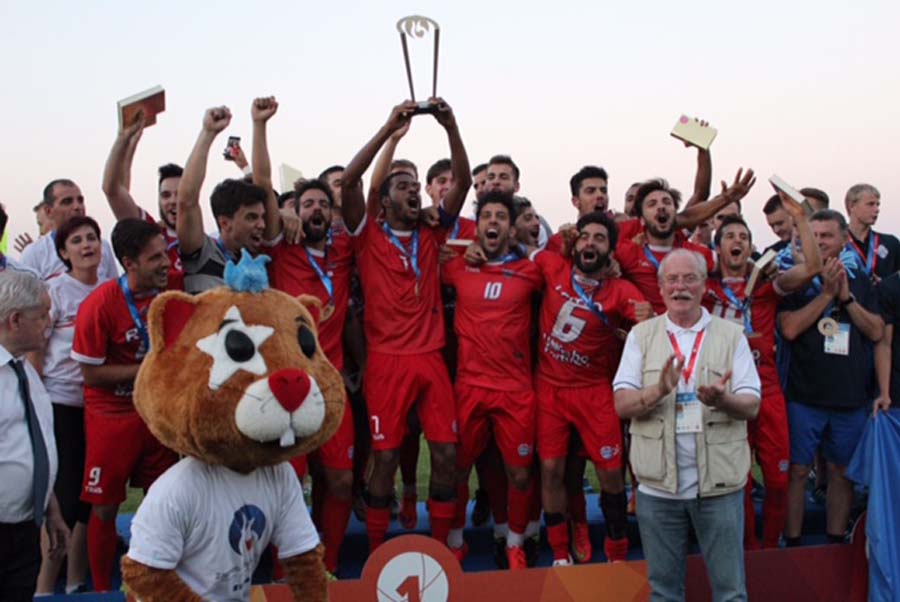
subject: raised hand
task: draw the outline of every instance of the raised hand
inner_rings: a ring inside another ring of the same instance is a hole
[[[126,139],[131,139],[136,135],[140,135],[145,125],[145,115],[143,109],[142,109],[137,112],[133,121],[130,125],[123,125],[119,132],[119,136]]]
[[[821,276],[823,284],[822,287],[822,292],[832,298],[837,297],[841,289],[841,275],[844,271],[842,264],[838,258],[828,258],[825,261]]]
[[[661,398],[667,395],[676,388],[680,375],[680,363],[676,355],[672,353],[666,361],[660,373],[658,384]]]
[[[750,190],[754,185],[756,181],[753,170],[748,168],[745,174],[742,167],[737,173],[731,185],[727,185],[725,181],[721,181],[722,189],[722,195],[728,197],[731,202],[739,201],[748,194]]]
[[[805,219],[805,211],[802,204],[798,202],[784,192],[779,190],[777,193],[786,212],[794,219],[795,223],[799,220]]]
[[[693,146],[702,152],[708,152],[708,150],[700,148],[693,144],[687,141],[683,141],[685,148],[689,148]],[[693,120],[699,122],[700,126],[705,128],[709,126],[709,122],[695,117]]]
[[[408,130],[409,124],[418,105],[413,101],[406,100],[393,108],[386,124],[391,135],[405,128]]]
[[[726,392],[726,386],[733,373],[729,370],[719,379],[710,385],[702,385],[697,388],[697,396],[700,401],[706,405],[715,408],[720,407],[724,399]]]
[[[217,134],[227,128],[230,123],[232,116],[230,110],[225,106],[221,106],[208,109],[204,114],[203,123],[203,130]]]
[[[17,252],[21,254],[27,246],[33,243],[33,239],[31,237],[29,233],[23,233],[17,236],[16,236],[13,242],[13,247]]]
[[[254,122],[266,122],[276,113],[279,105],[274,96],[267,97],[259,97],[254,100],[251,107],[251,117]]]
[[[456,126],[455,117],[451,107],[441,97],[433,97],[429,99],[429,104],[433,106],[436,110],[433,114],[435,118],[442,127],[449,129]]]
[[[408,132],[411,124],[411,120],[407,120],[406,123],[397,130],[392,133],[390,137],[392,141],[397,142],[405,136]]]

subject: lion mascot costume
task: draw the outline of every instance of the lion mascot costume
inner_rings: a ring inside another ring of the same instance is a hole
[[[295,600],[327,601],[327,580],[319,539],[304,502],[301,486],[287,459],[315,450],[331,437],[342,420],[345,394],[342,379],[321,350],[311,309],[317,311],[317,299],[303,295],[297,299],[268,287],[264,256],[252,260],[245,250],[241,263],[226,266],[224,286],[196,296],[167,291],[153,302],[147,317],[151,349],[143,361],[135,385],[134,404],[156,438],[184,457],[153,484],[133,520],[130,549],[122,561],[123,581],[140,602],[194,602],[250,599],[251,577],[268,543],[275,545]]]

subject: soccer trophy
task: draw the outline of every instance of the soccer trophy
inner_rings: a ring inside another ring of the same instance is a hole
[[[437,84],[440,28],[437,22],[427,17],[416,15],[412,15],[400,19],[397,23],[397,29],[400,35],[410,95],[410,99],[417,102],[418,107],[413,114],[434,113],[437,108],[430,104],[427,99],[417,101],[413,82],[413,78],[408,41],[408,37],[424,38],[429,31],[434,31],[433,69],[431,97],[437,97]]]

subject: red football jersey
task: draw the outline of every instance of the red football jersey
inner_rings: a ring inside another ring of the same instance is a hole
[[[448,230],[419,225],[415,231],[418,235],[418,261],[419,275],[417,279],[411,256],[413,252],[412,232],[392,232],[404,251],[396,247],[383,229],[382,222],[366,216],[354,235],[354,248],[365,300],[364,327],[368,349],[383,353],[398,355],[414,355],[442,349],[445,341],[438,263],[440,246],[447,240]]]
[[[506,391],[530,390],[532,386],[532,373],[530,344],[532,295],[542,289],[544,281],[539,268],[528,259],[517,259],[505,264],[489,263],[476,267],[467,265],[462,258],[455,258],[442,267],[442,276],[446,284],[456,288],[457,296],[454,328],[459,340],[457,382],[485,388]]]
[[[141,217],[143,220],[161,227],[166,242],[168,255],[171,263],[168,275],[169,280],[167,290],[184,290],[184,275],[178,243],[177,233],[164,224],[154,218],[144,209],[140,209]]]
[[[781,297],[771,282],[756,284],[750,306],[750,318],[753,335],[747,337],[764,388],[774,385],[779,386],[775,357],[775,334],[777,307]],[[707,282],[707,290],[702,302],[704,307],[713,315],[729,320],[745,328],[744,316],[741,306],[745,300],[745,292],[746,280],[728,281],[727,285],[731,289],[739,304],[735,305],[726,295],[721,279],[709,278]]]
[[[117,279],[104,282],[86,297],[77,313],[71,357],[81,363],[92,365],[130,365],[139,364],[148,351],[133,318]],[[132,396],[133,383],[123,383],[115,387],[84,386],[85,405],[97,412],[112,414],[130,413],[134,411]],[[135,299],[135,305],[145,325],[147,311],[155,295]]]
[[[547,244],[545,246],[544,250],[556,253],[561,254],[563,249],[563,239],[561,233],[557,232],[548,238]]]
[[[323,314],[318,314],[320,343],[327,357],[339,371],[343,368],[342,333],[349,305],[350,280],[353,268],[353,257],[350,237],[345,234],[336,234],[325,253],[299,245],[292,245],[282,241],[267,250],[272,260],[267,266],[272,287],[293,296],[304,294],[314,295],[323,303],[323,312],[332,312],[326,319],[322,320]],[[330,296],[322,280],[310,262],[311,257],[331,282],[334,298]]]
[[[635,321],[634,301],[643,301],[644,297],[632,283],[620,278],[602,281],[594,290],[583,289],[593,300],[596,306],[605,314],[608,324],[590,309],[580,297],[572,285],[572,261],[552,252],[539,252],[534,255],[535,264],[541,269],[545,282],[545,291],[540,314],[540,328],[538,376],[546,381],[559,387],[581,387],[610,382],[618,361],[621,342],[616,338],[615,330]]]
[[[644,229],[640,219],[636,218],[632,218],[617,222],[618,234],[618,241],[626,240],[630,240],[639,234],[643,232]]]
[[[669,251],[654,250],[648,245],[638,245],[630,240],[619,238],[614,255],[620,266],[623,276],[636,285],[646,300],[650,302],[657,315],[665,312],[665,306],[660,291],[658,277],[658,265]],[[712,272],[715,266],[711,250],[692,243],[676,236],[674,248],[682,248],[697,252],[704,256],[707,262],[707,271]],[[654,262],[648,257],[648,253],[653,257]]]

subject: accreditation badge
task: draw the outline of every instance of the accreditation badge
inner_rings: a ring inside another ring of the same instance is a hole
[[[701,403],[694,392],[687,393],[677,393],[676,398],[676,434],[697,433],[702,431],[702,407]]]

